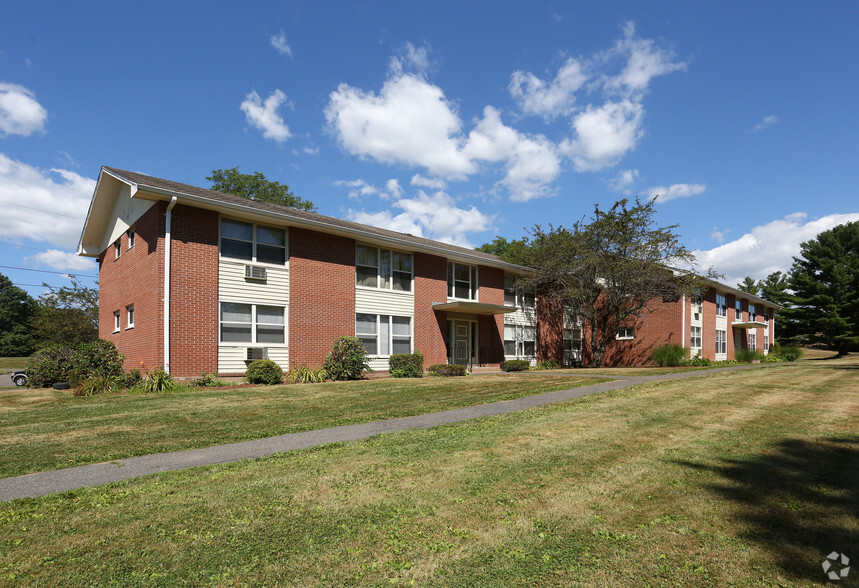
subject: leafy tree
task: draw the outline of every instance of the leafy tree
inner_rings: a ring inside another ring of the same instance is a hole
[[[822,343],[835,349],[839,356],[859,347],[859,222],[851,222],[820,233],[815,239],[801,243],[800,257],[795,257],[790,274],[789,285],[793,293],[789,299],[793,307],[783,311],[790,319],[797,321],[800,332],[808,343]]]
[[[260,171],[252,174],[241,174],[238,166],[224,170],[214,170],[206,179],[212,182],[211,189],[248,198],[252,200],[257,200],[308,211],[315,211],[316,207],[311,201],[302,199],[291,192],[288,185],[268,180]]]
[[[508,262],[520,264],[523,259],[528,246],[528,239],[524,237],[521,239],[508,241],[505,237],[497,236],[492,242],[483,244],[475,249],[478,251],[495,255]]]
[[[0,356],[8,356],[21,357],[30,355],[35,350],[35,339],[32,333],[31,323],[38,307],[37,303],[26,291],[13,285],[12,281],[4,275],[0,274]]]
[[[758,282],[749,276],[746,276],[743,281],[737,284],[737,288],[744,292],[745,292],[754,296],[758,296],[760,292],[760,282]]]
[[[42,345],[50,344],[69,345],[98,340],[98,288],[85,286],[71,275],[72,285],[55,288],[43,284],[50,290],[40,297],[38,312],[33,322],[36,337]]]
[[[551,227],[546,231],[537,225],[530,233],[533,239],[522,262],[536,270],[535,275],[525,281],[530,285],[538,288],[542,294],[560,301],[590,326],[590,346],[593,366],[600,367],[607,348],[615,341],[617,330],[648,310],[648,305],[656,298],[675,299],[704,286],[699,278],[689,273],[676,273],[668,270],[667,265],[693,265],[694,256],[680,241],[674,230],[677,226],[657,227],[654,220],[655,210],[653,201],[643,203],[636,199],[633,206],[624,198],[605,212],[597,206],[589,222],[577,221],[571,228]]]

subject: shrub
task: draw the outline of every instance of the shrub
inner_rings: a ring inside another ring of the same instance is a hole
[[[116,384],[118,388],[132,388],[141,384],[143,380],[143,377],[138,369],[133,369],[128,372],[122,374],[115,379]]]
[[[761,360],[762,363],[778,363],[783,361],[783,359],[774,353],[770,353],[770,354],[763,356]]]
[[[283,375],[283,370],[274,361],[266,359],[252,361],[248,366],[245,376],[246,381],[253,384],[274,385],[282,383]]]
[[[334,343],[331,351],[328,355],[323,366],[330,378],[334,380],[357,380],[363,378],[363,373],[370,370],[367,360],[367,351],[359,339],[355,337],[341,336]]]
[[[683,365],[684,361],[687,357],[687,353],[686,349],[678,344],[663,344],[653,349],[650,354],[650,359],[661,367],[675,367]]]
[[[794,346],[782,346],[779,351],[779,356],[783,359],[790,362],[794,361],[798,359],[802,356],[803,352],[801,348]]]
[[[113,343],[105,340],[100,340],[76,345],[55,345],[41,349],[28,360],[27,371],[30,388],[48,387],[58,382],[68,382],[75,386],[94,376],[101,376],[111,379],[121,377],[124,358],[117,350]]]
[[[27,362],[26,370],[28,377],[28,387],[33,388],[49,387],[56,382],[69,381],[73,362],[74,350],[73,346],[57,345],[52,345],[39,350]]]
[[[527,360],[507,360],[501,362],[500,367],[501,370],[506,372],[527,371],[530,367],[530,362]]]
[[[415,350],[415,352],[410,354],[395,354],[390,356],[389,363],[391,376],[397,378],[419,378],[423,377],[424,365],[424,357],[419,351]]]
[[[698,355],[697,356],[684,362],[684,365],[691,366],[701,367],[705,367],[713,365],[712,361],[706,358],[703,358]]]
[[[763,356],[761,353],[754,349],[738,349],[735,353],[735,358],[738,362],[745,363],[750,363],[754,361],[759,361]]]
[[[325,369],[321,368],[316,370],[311,369],[304,365],[301,365],[289,371],[285,376],[285,380],[290,383],[316,383],[323,382],[328,379],[328,375]]]
[[[91,396],[104,393],[109,393],[118,390],[120,387],[116,378],[112,378],[108,376],[100,375],[94,375],[77,385],[72,391],[72,395],[77,396]]]
[[[226,382],[219,380],[215,373],[209,374],[206,371],[202,372],[200,377],[194,379],[189,383],[193,387],[217,387],[226,386]]]
[[[466,366],[454,364],[436,364],[429,366],[428,371],[431,374],[444,377],[463,376],[467,376],[467,371]]]
[[[537,363],[537,369],[546,370],[550,370],[559,368],[559,363],[553,359],[547,359],[541,361]]]
[[[151,393],[165,393],[178,391],[179,387],[173,380],[172,376],[159,365],[145,377],[142,383],[142,388],[144,392]]]

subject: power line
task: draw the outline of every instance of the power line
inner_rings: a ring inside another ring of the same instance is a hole
[[[98,278],[99,276],[95,275],[81,274],[67,271],[65,272],[45,270],[39,270],[35,269],[25,268],[10,266],[0,265],[0,268],[11,269],[23,271],[46,273],[64,275],[70,275],[76,277],[83,277]]]
[[[19,207],[40,212],[45,213],[61,216],[78,220],[85,220],[84,217],[79,217],[55,212],[22,205],[15,203],[3,201],[0,201],[0,203]]]
[[[2,245],[14,247],[19,248],[23,248],[40,251],[50,251],[49,249],[43,248],[37,248],[29,246],[21,245],[13,243],[4,242],[0,241],[0,245]]]

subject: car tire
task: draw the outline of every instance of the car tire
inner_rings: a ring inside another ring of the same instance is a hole
[[[70,388],[70,384],[67,382],[58,382],[53,384],[53,389],[58,390],[65,390]]]
[[[18,386],[24,386],[27,384],[27,380],[26,376],[18,376],[13,378],[13,382]]]

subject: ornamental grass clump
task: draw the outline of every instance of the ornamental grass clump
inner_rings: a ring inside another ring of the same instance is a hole
[[[677,344],[664,344],[653,349],[650,354],[650,359],[660,367],[675,367],[683,365],[684,361],[687,356],[687,352],[685,348]]]

